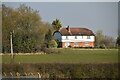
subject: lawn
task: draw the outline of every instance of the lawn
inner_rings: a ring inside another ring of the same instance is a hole
[[[58,54],[39,54],[23,55],[15,55],[14,61],[17,63],[55,63],[53,62],[58,63],[110,63],[108,62],[113,63],[117,63],[118,61],[118,51],[117,49],[107,50],[104,49],[102,50],[97,49],[99,50],[85,49],[87,50],[83,49],[73,49],[69,48],[71,49],[51,49],[54,51],[61,52]],[[11,56],[9,55],[3,55],[2,58],[3,63],[10,63],[11,59]]]

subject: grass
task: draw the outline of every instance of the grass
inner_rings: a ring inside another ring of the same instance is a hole
[[[83,49],[84,50],[80,49],[73,49],[69,48],[71,49],[51,49],[54,51],[62,52],[58,54],[57,53],[55,54],[39,54],[33,55],[35,54],[27,55],[15,55],[14,61],[17,63],[117,63],[118,61],[118,50],[114,49],[110,50],[104,50],[106,49],[101,50],[97,49],[99,50],[89,50],[85,49],[87,50]],[[2,58],[3,63],[10,63],[11,59],[11,55],[3,55]]]
[[[22,75],[24,75],[23,71],[24,72],[31,72],[35,73],[39,72],[43,75],[48,74],[50,75],[50,78],[69,78],[69,77],[74,79],[75,78],[118,78],[118,50],[116,49],[107,50],[103,49],[93,49],[95,50],[89,49],[74,49],[71,48],[67,49],[52,49],[53,52],[56,52],[56,54],[38,54],[22,55],[15,55],[14,61],[16,62],[12,64],[11,63],[11,55],[3,55],[2,58],[3,62],[2,67],[2,72],[8,73],[7,74],[8,76],[10,71],[11,72],[14,74],[17,72],[18,72]]]

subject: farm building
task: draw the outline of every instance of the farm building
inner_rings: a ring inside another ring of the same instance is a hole
[[[70,26],[66,27],[68,28],[61,28],[53,33],[53,38],[54,40],[58,40],[59,44],[58,48],[59,47],[65,48],[72,47],[94,47],[94,43],[95,39],[94,40],[95,36],[94,33],[90,30],[86,28],[70,28]]]

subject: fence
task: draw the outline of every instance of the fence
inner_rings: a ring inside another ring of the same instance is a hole
[[[43,76],[40,72],[34,73],[31,72],[27,73],[28,72],[20,73],[19,72],[13,73],[11,72],[7,73],[3,72],[2,74],[3,78],[42,78]],[[45,77],[48,78],[48,76]],[[45,76],[45,75],[44,74],[44,76]]]
[[[55,74],[54,72],[50,74],[48,73],[42,73],[38,72],[34,73],[31,72],[27,73],[29,72],[19,73],[20,72],[13,73],[11,72],[7,73],[3,72],[2,75],[4,79],[2,80],[8,80],[5,78],[18,78],[16,79],[25,78],[32,78],[36,79],[34,78],[40,79],[44,79],[57,78],[69,78],[70,80],[71,76],[62,74]]]

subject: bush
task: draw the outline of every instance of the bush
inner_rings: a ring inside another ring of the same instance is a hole
[[[55,50],[51,48],[44,48],[43,52],[49,54],[59,54],[63,52],[59,50]]]
[[[94,46],[95,49],[100,47],[98,46]]]
[[[99,48],[105,49],[106,48],[105,44],[101,44]]]
[[[8,73],[9,76],[9,72],[15,73],[18,72],[24,75],[23,72],[27,72],[27,73],[31,72],[35,73],[40,72],[42,74],[42,78],[45,78],[43,77],[47,75],[45,74],[49,74],[50,75],[49,78],[54,78],[56,80],[55,78],[73,78],[71,79],[78,78],[76,79],[83,78],[117,78],[115,79],[119,78],[118,73],[119,75],[118,71],[119,73],[118,68],[118,63],[100,63],[96,64],[92,63],[94,64],[89,63],[85,64],[74,64],[58,63],[23,63],[19,64],[15,63],[17,64],[2,64],[3,68],[2,66],[2,72]]]
[[[54,40],[52,40],[49,45],[49,48],[57,48],[58,45],[56,41]]]

